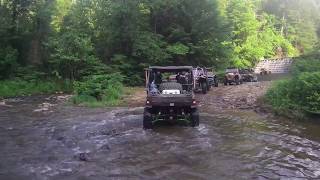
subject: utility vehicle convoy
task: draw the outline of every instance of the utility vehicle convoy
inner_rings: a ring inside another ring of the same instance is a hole
[[[144,129],[152,129],[156,123],[161,122],[177,123],[181,123],[189,125],[194,127],[199,125],[199,114],[198,110],[197,105],[193,91],[195,87],[193,69],[191,66],[169,66],[165,67],[157,66],[152,66],[145,70],[146,84],[147,95],[146,102],[144,110],[143,119],[143,125]]]

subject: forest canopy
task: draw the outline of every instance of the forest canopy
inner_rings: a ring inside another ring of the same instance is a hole
[[[266,58],[297,56],[319,50],[320,20],[320,3],[316,0],[173,0],[9,0],[0,0],[0,79],[24,78],[25,72],[29,72],[36,78],[48,78],[67,79],[73,81],[79,81],[91,75],[109,74],[119,72],[124,76],[123,81],[128,85],[136,85],[142,83],[143,68],[152,65],[203,65],[219,69],[228,66],[249,67],[253,66],[260,60]]]

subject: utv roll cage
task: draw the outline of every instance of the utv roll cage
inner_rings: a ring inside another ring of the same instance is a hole
[[[194,80],[193,67],[191,66],[150,66],[150,67],[145,69],[145,73],[146,81],[145,88],[148,90],[151,83],[151,82],[155,80],[158,73],[173,73],[177,74],[180,73],[187,72],[189,77],[188,82],[185,84],[181,84],[184,86],[189,88],[186,89],[191,90],[194,88]],[[160,85],[161,84],[155,83],[156,85]]]
[[[195,99],[193,90],[194,90],[195,79],[194,81],[193,66],[166,66],[162,67],[158,66],[151,66],[145,70],[147,95],[143,118],[143,125],[144,129],[152,129],[154,125],[161,122],[174,123],[181,123],[191,125],[192,127],[199,126],[199,114],[197,102]]]

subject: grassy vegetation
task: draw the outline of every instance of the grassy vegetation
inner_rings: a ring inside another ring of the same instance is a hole
[[[279,81],[275,83],[271,89],[269,89],[265,97],[267,103],[271,105],[274,111],[278,114],[287,116],[293,118],[299,118],[303,119],[309,115],[314,114],[320,114],[320,61],[319,56],[312,55],[302,57],[296,60],[293,67],[293,76],[291,79]]]
[[[71,102],[76,105],[84,106],[89,107],[95,108],[98,107],[108,107],[117,106],[121,104],[120,98],[109,98],[106,96],[104,96],[101,100],[97,100],[97,99],[91,96],[85,95],[76,95],[71,98]]]
[[[72,87],[71,83],[67,81],[63,82],[50,80],[46,81],[42,80],[36,81],[35,80],[31,81],[23,80],[15,79],[17,80],[8,80],[0,81],[0,97],[3,98],[21,96],[31,95],[38,94],[47,94],[59,92],[70,92],[72,91]]]
[[[39,80],[42,78],[37,78],[33,76],[29,78],[24,79],[20,78],[16,78],[11,80],[6,80],[0,81],[0,98],[6,98],[11,97],[32,95],[39,94],[50,94],[58,92],[73,93],[75,94],[71,99],[72,104],[93,107],[118,106],[124,103],[122,99],[124,96],[128,96],[130,93],[132,88],[124,88],[122,84],[122,76],[116,72],[115,74],[103,75],[92,75],[86,77],[80,81],[73,82],[69,81]]]
[[[123,87],[120,94],[116,95],[116,98],[108,99],[97,100],[97,99],[91,96],[81,95],[80,96],[76,95],[71,98],[71,103],[74,104],[78,105],[83,106],[94,108],[101,107],[106,107],[125,106],[129,104],[127,103],[132,103],[127,101],[130,100],[130,96],[131,96],[138,91],[142,91],[143,88],[139,87]]]
[[[72,103],[78,105],[82,105],[90,107],[114,106],[118,106],[121,102],[121,98],[123,94],[122,76],[116,72],[115,74],[101,75],[94,75],[86,77],[83,81],[74,83],[74,90],[75,96],[71,100]]]

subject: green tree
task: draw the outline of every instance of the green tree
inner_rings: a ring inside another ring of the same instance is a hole
[[[289,0],[263,0],[263,10],[268,13],[276,16],[278,20],[277,27],[285,37],[291,41],[297,49],[299,49],[301,54],[310,52],[314,50],[319,39],[319,35],[317,34],[317,30],[320,25],[320,10],[319,1],[313,0],[297,0],[293,1]]]
[[[60,77],[65,78],[72,80],[77,80],[81,78],[85,73],[86,69],[91,65],[98,61],[93,52],[94,52],[93,45],[90,38],[86,34],[80,33],[74,30],[69,30],[66,32],[62,32],[51,38],[49,40],[48,46],[51,53],[49,64],[50,64],[51,70],[55,75]]]
[[[224,44],[228,47],[234,49],[232,57],[233,64],[239,67],[252,67],[255,63],[261,59],[273,57],[277,56],[277,50],[281,49],[281,53],[283,53],[287,56],[291,56],[295,54],[295,50],[291,45],[274,27],[274,18],[267,14],[263,13],[257,14],[257,3],[254,1],[231,0],[228,4],[226,10],[226,15],[232,29],[230,33],[231,38],[227,40]]]

